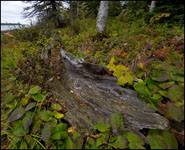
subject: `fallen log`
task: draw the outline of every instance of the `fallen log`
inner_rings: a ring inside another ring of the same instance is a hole
[[[118,113],[122,115],[126,131],[127,130],[139,131],[139,130],[144,128],[155,129],[160,129],[165,130],[169,129],[169,121],[165,118],[159,114],[144,101],[138,98],[136,92],[133,90],[123,88],[117,84],[117,78],[113,76],[109,70],[105,67],[93,64],[90,63],[81,58],[78,58],[72,55],[61,49],[61,56],[62,60],[61,69],[62,71],[61,80],[54,79],[50,84],[51,88],[60,96],[63,101],[65,101],[69,109],[65,114],[65,118],[71,125],[75,127],[82,132],[88,132],[88,130],[92,128],[92,126],[98,123],[108,123],[110,118],[112,114]]]

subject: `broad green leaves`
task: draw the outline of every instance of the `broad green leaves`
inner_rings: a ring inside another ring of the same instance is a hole
[[[37,101],[43,101],[45,97],[44,95],[40,93],[41,89],[42,88],[38,86],[34,86],[34,87],[30,89],[29,93],[34,100]]]
[[[111,140],[110,138],[110,142],[111,146],[112,146],[117,149],[123,149],[128,148],[128,142],[126,138],[122,136],[117,136],[113,137]]]
[[[22,121],[22,122],[24,126],[25,131],[32,123],[33,117],[33,113],[31,112],[27,112],[25,115],[25,116]]]
[[[46,142],[48,141],[51,135],[51,130],[48,124],[45,124],[44,128],[42,130],[41,136],[43,141]]]
[[[22,108],[18,108],[13,111],[10,116],[7,120],[6,122],[8,123],[9,122],[14,121],[19,119],[23,116],[25,112],[24,108],[20,107]]]
[[[173,86],[169,88],[168,93],[168,97],[169,97],[171,101],[180,101],[184,99],[184,88],[181,86],[177,85],[173,85]]]
[[[151,147],[151,149],[178,149],[178,144],[174,135],[168,131],[152,130],[150,130],[148,134],[147,139],[148,140]]]
[[[12,93],[7,93],[5,96],[4,104],[5,103],[6,104],[12,102],[14,99],[15,98]]]
[[[101,132],[105,132],[110,130],[110,125],[101,123],[96,125],[92,128],[96,129]]]
[[[19,137],[23,136],[29,132],[29,129],[26,129],[26,130],[20,125],[16,126],[13,130],[13,134]]]
[[[34,86],[34,87],[30,89],[29,94],[31,94],[31,95],[39,93],[41,91],[41,87],[38,86]]]
[[[62,110],[62,106],[56,103],[56,104],[51,105],[51,108],[55,110],[60,111]]]
[[[46,121],[50,121],[52,118],[52,114],[51,116],[52,112],[44,110],[40,112],[39,116],[41,120]]]
[[[141,138],[137,135],[131,132],[127,132],[122,135],[127,138],[129,142],[129,148],[132,149],[146,149],[143,147],[144,143]]]
[[[29,111],[30,110],[36,106],[36,103],[34,102],[29,103],[26,107],[25,110],[25,111]]]
[[[123,120],[122,116],[119,114],[116,114],[112,115],[112,116],[110,120],[110,124],[113,131],[113,132],[120,133],[118,132],[123,131],[124,127]]]
[[[40,101],[44,100],[45,96],[43,94],[39,93],[32,95],[32,98],[36,101]]]

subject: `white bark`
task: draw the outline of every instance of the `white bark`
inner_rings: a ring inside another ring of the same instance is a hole
[[[96,30],[99,32],[104,32],[106,28],[106,23],[108,15],[108,11],[109,5],[108,7],[109,1],[101,1],[98,14],[96,26]]]
[[[156,5],[156,1],[152,1],[151,4],[149,11],[150,12],[152,12]]]

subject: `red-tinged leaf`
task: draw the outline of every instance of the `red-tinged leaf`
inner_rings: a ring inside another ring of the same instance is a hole
[[[37,103],[33,102],[31,103],[30,103],[26,106],[25,111],[29,111],[30,110],[36,106],[36,104]]]
[[[7,120],[6,123],[14,121],[19,119],[23,116],[25,112],[24,108],[20,107],[22,108],[18,108],[13,111],[10,116]]]
[[[48,124],[45,124],[44,128],[42,130],[41,137],[44,142],[47,142],[49,139],[51,135],[51,129],[50,129]]]

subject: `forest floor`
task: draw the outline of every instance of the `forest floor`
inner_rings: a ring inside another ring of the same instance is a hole
[[[96,33],[95,24],[95,19],[85,19],[78,21],[78,25],[73,32],[70,26],[53,30],[52,38],[40,33],[38,39],[32,41],[21,39],[19,34],[9,33],[14,36],[6,35],[1,36],[1,149],[20,148],[33,148],[37,149],[54,148],[126,148],[157,148],[170,149],[182,148],[184,145],[184,27],[168,27],[167,24],[154,24],[152,25],[146,24],[143,20],[129,21],[118,18],[108,20],[107,25],[107,35],[101,35]],[[143,131],[149,142],[149,145],[144,144],[138,136],[128,132],[124,136],[115,136],[111,134],[111,129],[109,125],[103,125],[95,126],[93,132],[84,136],[80,135],[75,128],[70,126],[63,118],[67,109],[64,102],[58,102],[56,95],[44,84],[53,77],[60,78],[56,63],[60,47],[76,56],[81,57],[92,63],[108,67],[118,79],[118,84],[126,88],[134,89],[140,98],[144,100],[152,107],[162,115],[172,122],[173,122],[169,131],[151,130]],[[41,50],[49,44],[51,46],[52,54],[50,61],[45,62],[41,58]],[[136,77],[138,82],[132,82]]]

